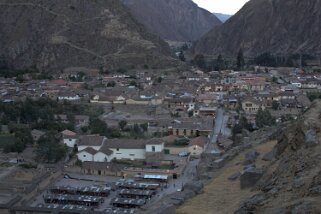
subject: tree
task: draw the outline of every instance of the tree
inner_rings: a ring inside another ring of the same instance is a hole
[[[92,134],[97,134],[102,135],[102,136],[107,134],[107,128],[108,128],[106,123],[103,121],[97,118],[90,120],[89,129],[90,129]]]
[[[184,52],[182,51],[180,51],[179,55],[179,59],[184,62],[186,61],[186,59],[184,55]]]
[[[116,84],[115,81],[111,81],[107,83],[107,87],[115,87]]]
[[[136,88],[137,84],[135,80],[131,80],[133,81],[130,81],[129,85],[131,86],[135,86]]]
[[[36,155],[36,159],[41,161],[53,163],[57,162],[62,159],[66,155],[67,151],[67,149],[65,145],[60,144],[55,132],[50,132],[45,135],[41,137],[40,136],[36,150],[35,149]]]
[[[204,55],[200,54],[198,54],[195,56],[193,61],[195,65],[202,69],[205,69],[206,65]]]
[[[273,118],[269,111],[266,108],[264,111],[260,108],[257,113],[256,116],[256,123],[257,127],[262,128],[265,126],[270,126],[275,125],[275,118]]]
[[[161,83],[163,79],[162,77],[158,77],[157,80],[158,83]]]
[[[223,69],[224,69],[224,62],[223,58],[221,54],[219,54],[217,58],[217,70],[220,71]]]
[[[240,49],[237,56],[237,69],[242,70],[243,70],[245,63],[243,54],[243,50],[241,49]]]
[[[279,103],[278,102],[274,100],[272,103],[272,109],[274,110],[278,110],[279,108]]]
[[[122,130],[123,131],[127,124],[127,121],[123,120],[121,120],[118,124],[118,125],[121,131]]]

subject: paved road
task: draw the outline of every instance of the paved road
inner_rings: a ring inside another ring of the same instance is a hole
[[[207,153],[210,153],[213,149],[217,149],[216,144],[218,136],[220,133],[224,136],[228,137],[231,135],[231,131],[227,126],[226,128],[229,117],[225,112],[223,108],[218,108],[216,115],[215,121],[215,125],[212,132],[210,142],[206,150]]]

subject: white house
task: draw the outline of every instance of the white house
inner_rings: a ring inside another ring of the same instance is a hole
[[[79,101],[80,99],[79,95],[71,93],[64,92],[66,93],[60,93],[57,98],[61,101],[62,100],[75,101]]]
[[[87,148],[77,153],[77,155],[78,159],[82,161],[82,162],[89,161],[94,161],[94,156],[97,152],[96,150],[90,147],[87,147]]]
[[[61,132],[63,139],[63,143],[69,147],[72,148],[77,144],[78,138],[76,133],[69,130],[65,130]]]
[[[145,146],[146,153],[147,152],[163,152],[164,150],[164,142],[160,140],[156,139],[151,139]]]
[[[87,148],[88,147],[90,147],[96,150],[96,151],[100,150],[100,149],[107,140],[107,138],[103,136],[95,135],[84,135],[86,136],[81,136],[77,145],[78,147],[78,151],[81,151]]]
[[[123,139],[111,139],[104,141],[102,146],[98,149],[93,148],[92,146],[88,146],[84,149],[80,149],[77,155],[79,160],[84,161],[106,162],[110,162],[114,159],[121,160],[119,159],[138,160],[146,160],[146,153],[163,153],[164,149],[164,142],[158,139],[145,140]]]

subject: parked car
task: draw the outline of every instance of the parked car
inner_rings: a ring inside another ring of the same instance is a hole
[[[178,155],[181,157],[186,157],[190,154],[188,152],[184,151],[181,152],[180,151]]]

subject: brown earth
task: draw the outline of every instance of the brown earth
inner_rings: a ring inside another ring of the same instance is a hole
[[[236,172],[242,172],[243,168],[242,162],[244,161],[244,155],[250,150],[254,149],[261,154],[258,156],[256,163],[257,168],[265,167],[267,164],[267,162],[261,160],[262,156],[273,149],[277,142],[275,141],[271,141],[266,143],[255,146],[242,152],[231,161],[227,163],[227,165],[221,169],[215,172],[213,176],[213,181],[206,185],[203,193],[189,200],[177,209],[177,214],[192,214],[196,213],[201,214],[209,214],[213,213],[217,214],[224,213],[233,213],[239,207],[241,202],[250,197],[254,195],[257,191],[251,191],[251,189],[241,189],[239,179],[232,181],[228,180],[229,176]]]

